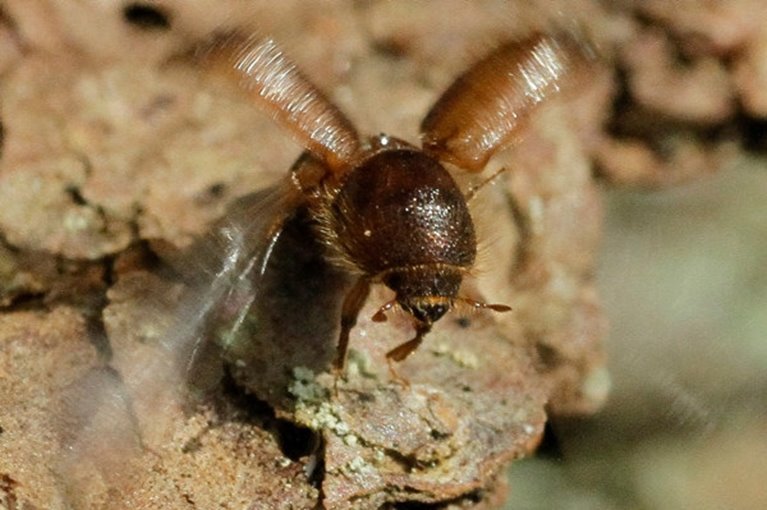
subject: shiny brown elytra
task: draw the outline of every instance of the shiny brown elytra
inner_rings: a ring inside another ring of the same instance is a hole
[[[477,189],[462,192],[443,163],[471,172],[481,172],[490,158],[518,136],[530,114],[561,88],[564,78],[590,61],[589,49],[570,35],[554,36],[539,34],[501,46],[471,67],[450,86],[427,114],[421,126],[422,149],[386,134],[362,139],[348,119],[290,62],[272,40],[229,33],[201,46],[195,54],[201,64],[233,82],[300,142],[306,150],[279,187],[283,194],[267,212],[269,219],[258,252],[252,255],[255,266],[264,270],[272,247],[288,219],[300,208],[307,209],[330,261],[357,277],[342,304],[339,341],[334,368],[340,371],[344,367],[350,332],[373,284],[384,284],[394,291],[395,299],[382,305],[372,320],[385,321],[386,312],[397,305],[411,316],[416,336],[387,353],[388,361],[402,361],[416,349],[433,325],[459,301],[473,307],[506,312],[508,306],[489,304],[460,295],[462,281],[475,263],[477,248],[475,229],[467,203]]]

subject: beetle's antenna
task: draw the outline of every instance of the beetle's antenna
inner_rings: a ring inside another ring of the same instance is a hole
[[[470,203],[476,196],[479,191],[487,185],[491,183],[497,179],[503,172],[507,171],[507,167],[501,167],[501,168],[485,179],[479,183],[475,185],[471,185],[465,195],[465,199],[467,203]]]
[[[511,311],[512,309],[510,306],[502,304],[492,304],[479,301],[464,297],[458,297],[455,302],[461,303],[470,307],[471,309],[476,310],[488,309],[497,312],[501,313]]]
[[[373,322],[385,322],[387,319],[386,312],[393,308],[397,303],[396,299],[392,299],[380,307],[372,317]]]

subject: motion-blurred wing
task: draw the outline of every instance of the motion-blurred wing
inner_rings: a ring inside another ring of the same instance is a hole
[[[230,206],[228,214],[212,228],[210,233],[194,245],[182,262],[186,264],[185,274],[191,269],[196,273],[188,276],[193,280],[194,300],[200,298],[199,313],[205,314],[207,319],[217,321],[216,329],[220,341],[225,342],[241,327],[250,308],[260,297],[261,283],[278,240],[288,219],[294,215],[303,201],[303,195],[287,177],[275,187],[242,197]]]
[[[110,302],[104,312],[104,321],[113,355],[108,367],[94,370],[69,389],[65,415],[60,417],[65,454],[57,467],[74,507],[88,507],[87,495],[112,487],[116,494],[135,490],[125,485],[139,479],[131,469],[147,470],[147,456],[161,450],[184,420],[190,369],[206,342],[213,321],[228,320],[225,329],[231,333],[240,326],[253,302],[259,299],[259,285],[285,222],[297,211],[303,196],[287,177],[273,188],[242,198],[233,205],[231,212],[185,254],[170,262],[183,277],[185,286],[165,275],[142,270],[121,274],[109,293]]]

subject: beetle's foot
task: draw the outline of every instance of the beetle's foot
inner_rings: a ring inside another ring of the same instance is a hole
[[[402,386],[406,389],[410,389],[410,384],[409,380],[400,374],[397,370],[395,364],[395,360],[387,356],[387,359],[390,376],[390,379],[394,382]]]

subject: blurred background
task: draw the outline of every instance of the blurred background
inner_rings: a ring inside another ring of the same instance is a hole
[[[510,474],[512,494],[508,509],[767,509],[767,284],[767,158],[745,154],[715,176],[660,192],[614,191],[608,194],[606,231],[599,269],[599,282],[610,327],[606,345],[612,389],[604,410],[591,417],[578,420],[555,420],[540,455],[513,465]]]

